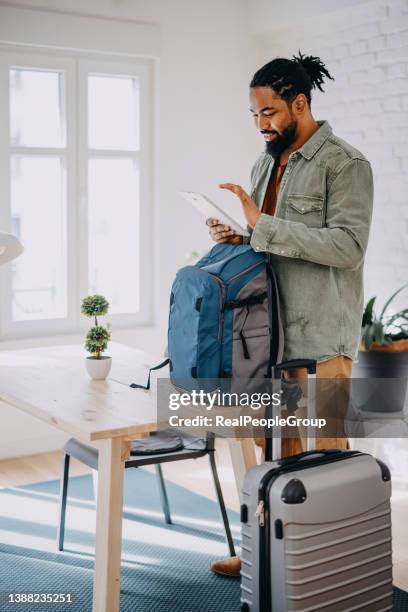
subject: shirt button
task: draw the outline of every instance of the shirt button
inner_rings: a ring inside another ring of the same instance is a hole
[[[302,212],[305,212],[303,211],[305,210],[303,206],[301,209]]]
[[[286,252],[283,250],[281,250],[281,254],[284,254]]]

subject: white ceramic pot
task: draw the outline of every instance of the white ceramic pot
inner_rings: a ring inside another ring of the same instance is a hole
[[[104,380],[108,375],[110,371],[112,362],[112,358],[107,356],[103,356],[98,359],[94,357],[86,357],[86,365],[87,371],[92,380]]]

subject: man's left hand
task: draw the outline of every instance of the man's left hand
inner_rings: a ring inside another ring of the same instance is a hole
[[[240,185],[229,183],[219,184],[220,188],[229,190],[240,199],[247,222],[250,227],[254,228],[261,213],[258,209],[255,203]]]

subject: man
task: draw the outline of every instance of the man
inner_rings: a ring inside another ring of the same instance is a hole
[[[372,214],[373,182],[370,164],[360,152],[333,134],[328,121],[315,121],[311,111],[311,90],[317,88],[321,90],[325,78],[332,78],[319,58],[310,56],[306,57],[300,53],[291,59],[276,58],[256,72],[250,84],[250,109],[256,125],[266,141],[266,150],[257,160],[252,170],[250,195],[237,184],[225,183],[219,187],[229,190],[239,198],[250,230],[249,242],[256,251],[267,252],[276,275],[280,293],[285,343],[284,359],[311,358],[318,360],[317,377],[327,379],[350,379],[353,360],[359,343],[363,305],[363,265]],[[212,238],[217,242],[242,243],[243,238],[215,219],[207,219]],[[240,571],[240,558],[235,557],[211,564],[212,571],[236,577]],[[347,440],[342,431],[340,437],[324,437],[317,440],[317,448],[347,448]],[[282,456],[304,451],[304,438],[283,439]],[[294,372],[293,376],[302,377],[302,372]]]

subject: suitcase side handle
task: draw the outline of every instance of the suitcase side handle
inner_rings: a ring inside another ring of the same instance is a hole
[[[279,460],[278,463],[280,466],[284,467],[295,464],[307,457],[319,455],[323,457],[336,456],[344,455],[345,451],[338,449],[323,449],[321,450],[313,450],[307,451]],[[353,453],[353,451],[350,452]]]
[[[293,369],[298,368],[303,369],[307,369],[309,375],[316,374],[317,361],[312,359],[295,359],[282,362],[273,366],[274,378],[280,378],[283,369]]]

